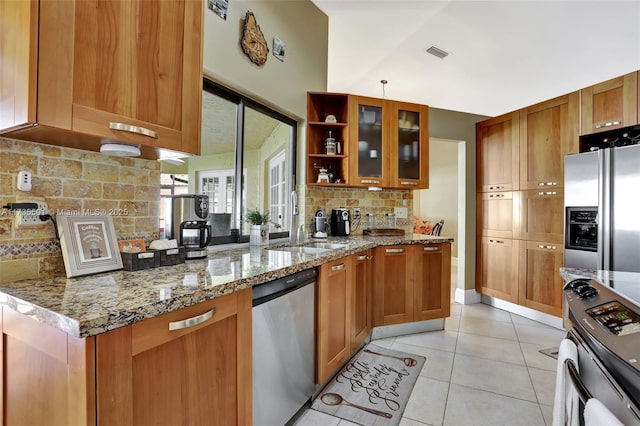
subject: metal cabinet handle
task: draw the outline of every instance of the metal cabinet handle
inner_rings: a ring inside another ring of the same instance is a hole
[[[489,189],[504,189],[504,186],[500,185],[501,186],[490,186]]]
[[[490,239],[489,242],[491,243],[495,243],[502,244],[505,242],[502,240],[498,240]]]
[[[601,129],[599,128],[609,127],[622,124],[622,121],[617,120],[615,121],[607,122],[598,124],[593,127],[596,129]]]
[[[158,136],[157,132],[151,130],[143,127],[122,123],[114,122],[110,122],[109,127],[110,129],[129,132],[146,136],[157,140]]]
[[[403,185],[412,186],[416,186],[419,185],[415,182],[405,181],[401,181],[400,184]]]
[[[359,255],[361,256],[357,256],[357,260],[360,261],[367,260],[367,255]]]
[[[423,250],[425,252],[434,252],[439,251],[442,249],[439,247],[424,247]]]
[[[551,196],[551,195],[555,195],[558,193],[555,191],[549,191],[545,192],[541,191],[542,192],[538,192],[538,195],[542,196],[546,195]]]
[[[333,266],[331,268],[332,271],[336,271],[344,269],[345,265],[343,262],[342,264]]]
[[[214,308],[200,315],[194,317],[179,321],[169,322],[169,331],[173,331],[188,328],[202,323],[212,318],[215,313],[216,309]]]
[[[364,179],[360,181],[362,182],[360,183],[367,184],[378,184],[381,182],[377,180],[368,179]]]
[[[502,198],[506,196],[503,194],[491,194],[490,193],[489,198]]]
[[[401,248],[397,248],[395,249],[385,249],[386,253],[404,253],[405,251],[406,250]]]
[[[557,182],[539,182],[538,185],[539,186],[543,187],[544,186],[556,186],[558,185]]]
[[[538,245],[538,248],[543,249],[550,249],[554,250],[558,247],[555,246],[549,245]]]

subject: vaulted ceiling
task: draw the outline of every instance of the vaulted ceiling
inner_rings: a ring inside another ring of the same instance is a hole
[[[640,0],[601,0],[597,1],[563,0],[451,0],[443,1],[421,0],[312,0],[329,18],[328,90],[421,103],[440,108],[491,116],[498,115],[588,86],[640,68]],[[440,59],[425,52],[432,45],[450,53],[446,58]],[[384,79],[389,82],[384,86],[379,82]]]

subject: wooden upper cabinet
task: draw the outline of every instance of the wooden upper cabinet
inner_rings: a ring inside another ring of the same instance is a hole
[[[640,101],[638,81],[638,71],[627,74],[580,90],[581,102],[581,128],[580,134],[589,134],[637,124],[639,120],[638,114]]]
[[[578,152],[579,92],[574,92],[520,110],[520,189],[531,189],[563,186],[564,178],[564,156],[569,153]]]
[[[386,188],[419,189],[428,189],[429,142],[428,125],[428,106],[384,99],[355,96],[350,99],[349,152],[350,177],[348,181],[350,186],[374,186]]]
[[[199,154],[201,111],[202,74],[202,3],[189,0],[88,1],[40,1],[38,24],[28,35],[32,38],[38,33],[36,49],[32,40],[25,40],[25,50],[31,54],[29,60],[20,57],[19,67],[37,63],[37,77],[32,69],[2,70],[3,80],[13,78],[20,83],[16,88],[23,102],[28,103],[27,114],[14,114],[13,125],[27,129],[37,123],[40,127],[32,140],[56,143],[50,133],[63,130],[74,132],[67,142],[56,142],[88,149],[98,149],[101,139]],[[37,78],[37,96],[32,95],[33,79]],[[22,73],[30,78],[28,86],[17,75]],[[0,128],[12,127],[2,121]],[[23,18],[34,26],[34,19]],[[4,116],[5,106],[3,101],[0,106]],[[19,132],[12,136],[20,138]]]
[[[365,186],[388,187],[390,183],[390,173],[389,169],[390,157],[389,126],[391,125],[390,110],[386,101],[382,99],[363,97],[355,97],[350,106],[350,133],[349,138],[351,142],[349,163],[350,171],[350,185],[357,186]]]
[[[429,184],[429,142],[428,119],[428,106],[401,102],[390,102],[391,113],[390,140],[390,169],[391,187],[407,189],[427,189]]]
[[[519,186],[519,112],[514,112],[476,123],[477,167],[477,191],[482,192],[518,190]]]

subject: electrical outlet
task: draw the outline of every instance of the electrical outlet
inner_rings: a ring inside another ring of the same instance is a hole
[[[45,202],[37,201],[38,208],[29,210],[16,210],[16,228],[23,228],[38,227],[42,226],[46,224],[47,220],[41,221],[38,215],[48,214],[48,207]]]
[[[408,216],[408,208],[406,207],[395,207],[394,209],[395,217],[398,219],[406,219]]]
[[[361,217],[361,212],[360,208],[354,208],[353,213],[353,219],[360,219]]]

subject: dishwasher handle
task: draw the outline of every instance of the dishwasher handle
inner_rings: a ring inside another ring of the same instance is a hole
[[[316,281],[318,273],[316,268],[311,269],[295,273],[291,275],[261,284],[258,284],[252,287],[252,306],[254,307],[262,304],[303,287]]]

